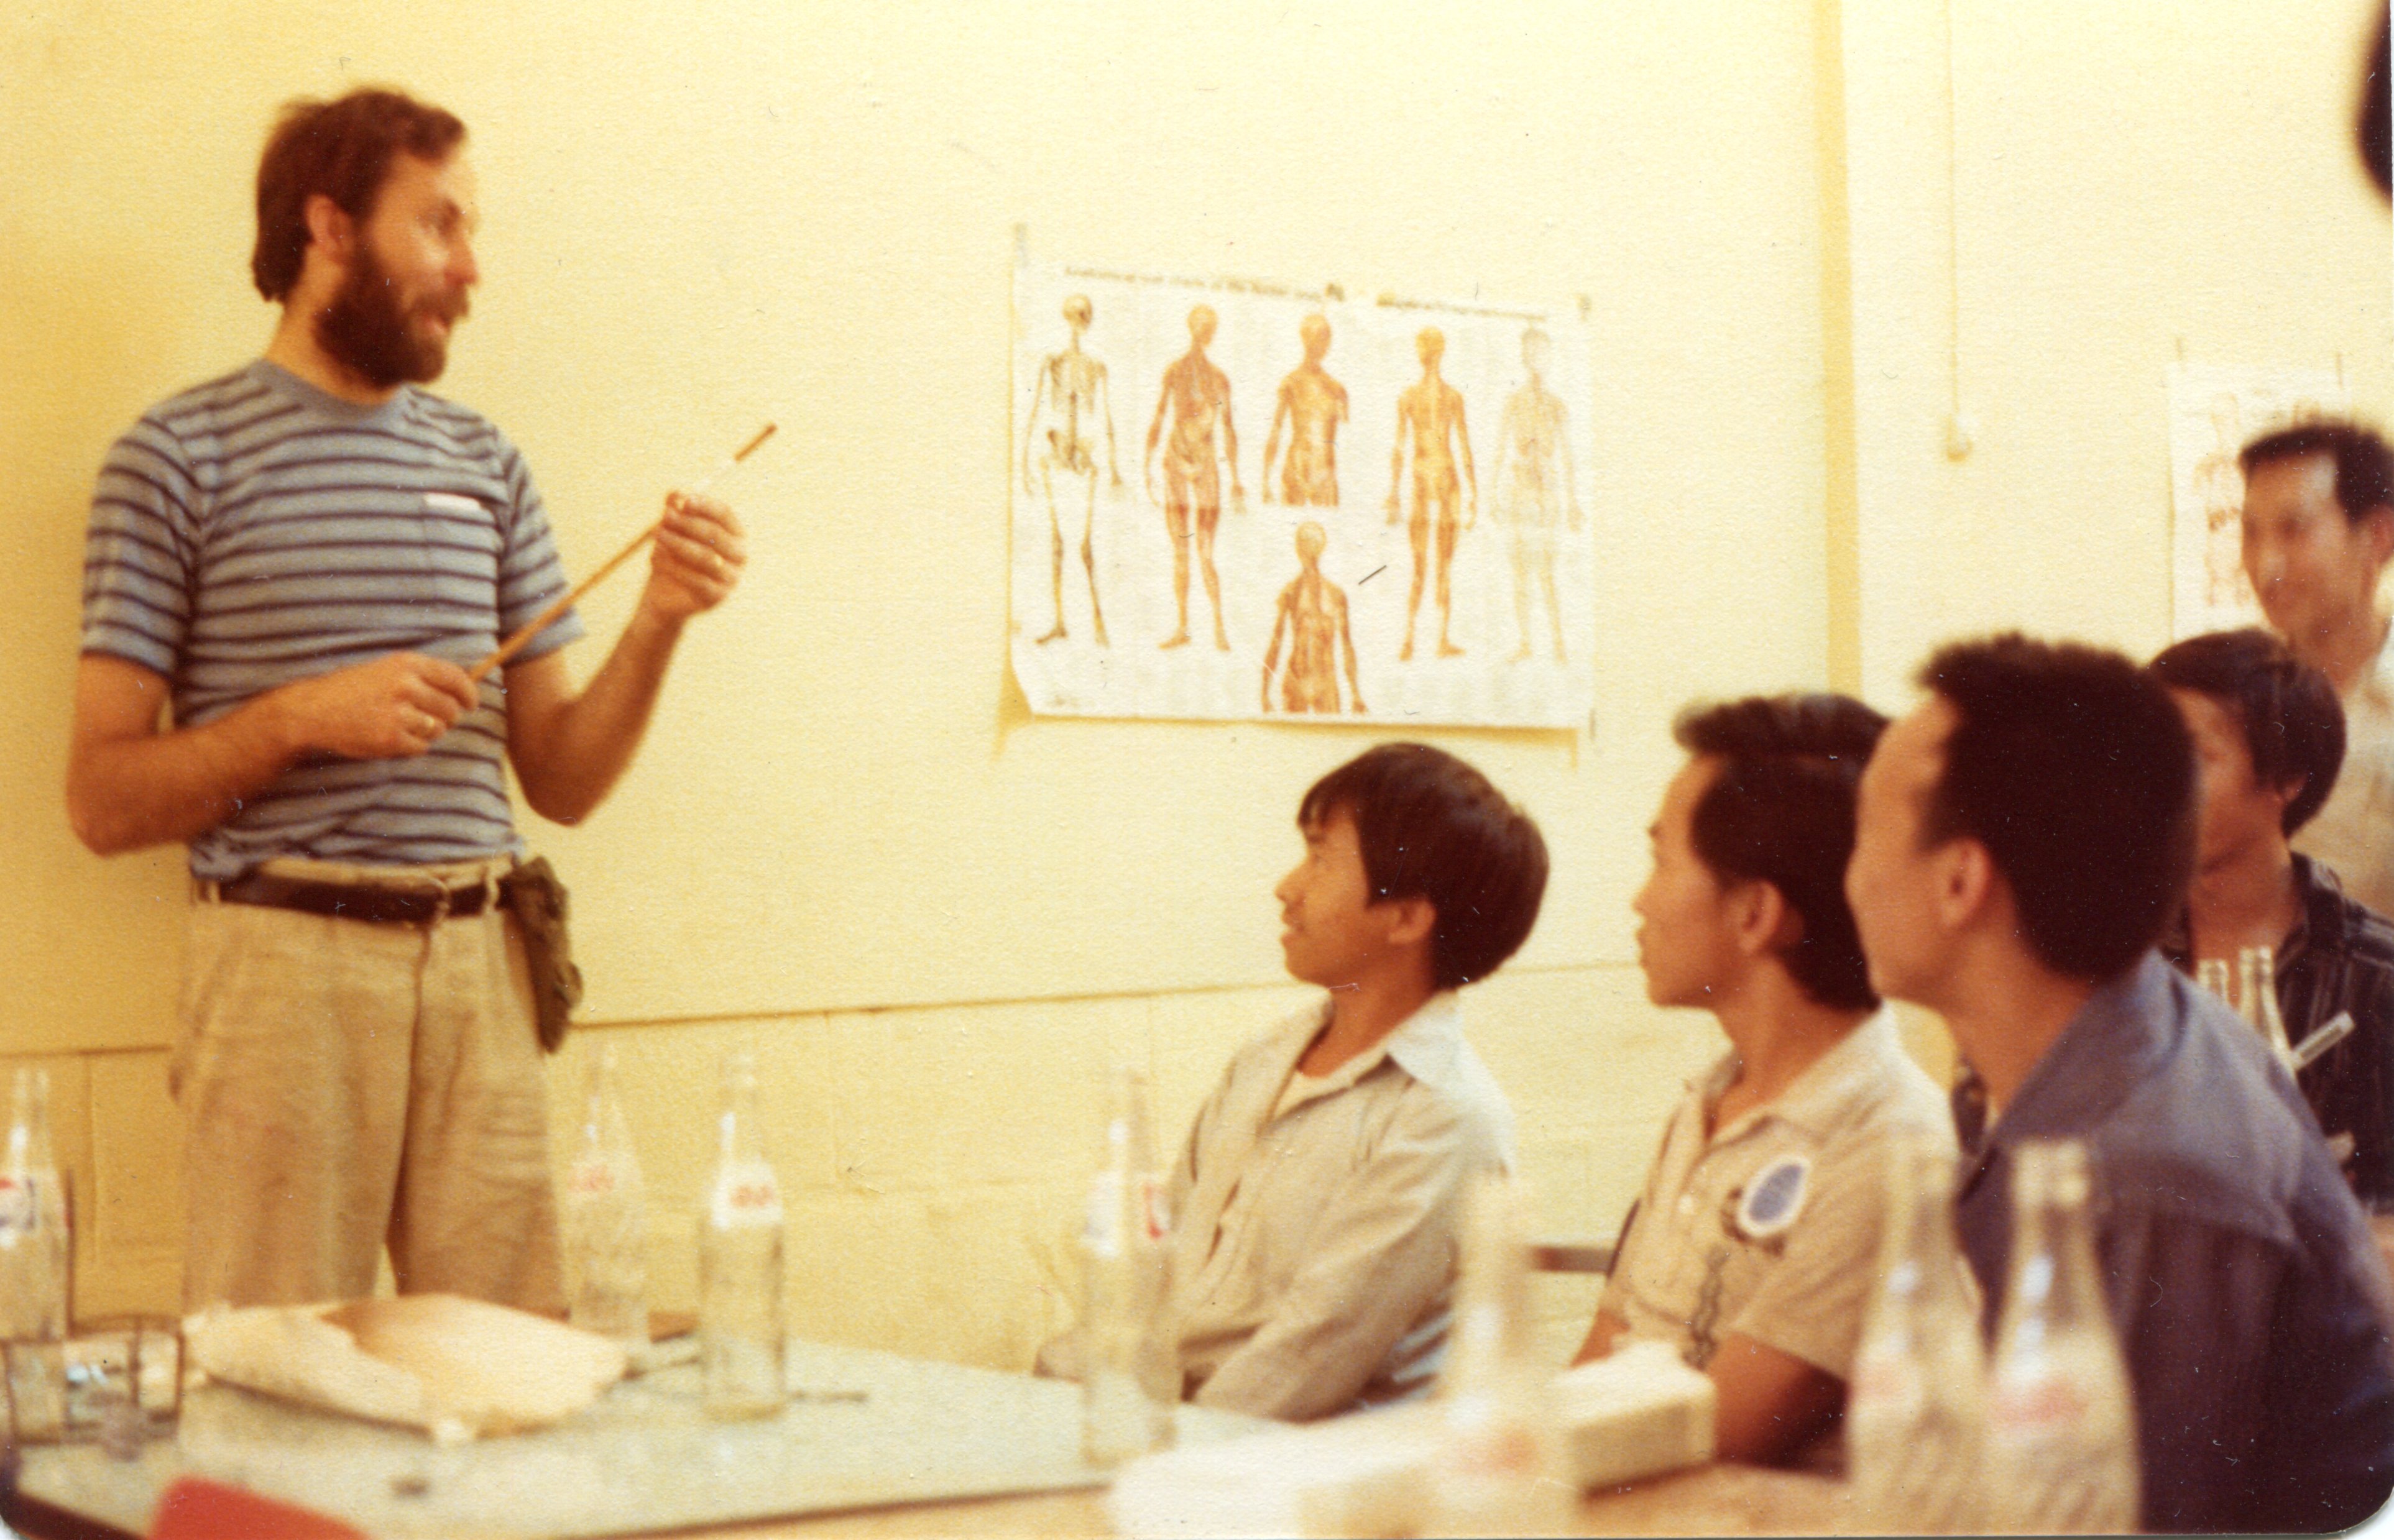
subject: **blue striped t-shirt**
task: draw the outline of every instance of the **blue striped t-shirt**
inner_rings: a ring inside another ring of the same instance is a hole
[[[112,447],[99,477],[86,540],[82,650],[122,658],[166,677],[177,726],[204,724],[272,687],[410,649],[469,667],[567,589],[541,502],[520,454],[479,413],[409,386],[378,407],[342,401],[263,359],[159,404]],[[190,844],[191,870],[199,879],[229,880],[278,855],[367,864],[427,865],[520,851],[505,776],[506,696],[496,675],[480,682],[480,700],[421,757],[358,761],[316,755],[296,765]],[[569,610],[518,656],[528,661],[582,635],[579,615]]]

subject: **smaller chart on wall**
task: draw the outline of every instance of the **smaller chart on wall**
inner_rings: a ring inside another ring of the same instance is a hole
[[[2178,363],[2169,371],[2170,437],[2173,481],[2173,640],[2219,630],[2267,623],[2243,566],[2241,520],[2244,489],[2238,455],[2244,445],[2269,432],[2324,417],[2341,417],[2348,411],[2348,392],[2335,370]]]
[[[1585,330],[1576,318],[1524,307],[1367,300],[1255,281],[1151,277],[1024,262],[1016,268],[1011,459],[1010,660],[1033,712],[1054,715],[1559,727],[1585,724],[1594,698],[1591,372]]]

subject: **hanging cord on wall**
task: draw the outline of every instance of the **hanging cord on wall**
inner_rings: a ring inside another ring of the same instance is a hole
[[[1968,456],[1975,445],[1976,422],[1963,408],[1961,375],[1961,260],[1958,202],[1958,83],[1954,20],[1955,0],[1946,0],[1942,7],[1947,73],[1946,124],[1948,231],[1948,369],[1949,400],[1945,447],[1948,459],[1958,462]]]

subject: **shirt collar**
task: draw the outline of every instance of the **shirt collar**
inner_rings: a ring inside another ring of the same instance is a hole
[[[2299,852],[2292,854],[2298,902],[2296,920],[2274,950],[2273,964],[2280,972],[2315,943],[2334,955],[2347,949],[2343,891],[2333,871]],[[2181,972],[2193,972],[2190,911],[2182,906],[2158,945],[2163,957]]]
[[[2189,996],[2197,987],[2150,949],[2135,964],[2096,988],[2027,1077],[1987,1134],[1991,1142],[2071,1134],[2098,1125],[2143,1077],[2191,1005]]]
[[[1356,1083],[1389,1060],[1415,1079],[1440,1090],[1454,1090],[1459,1086],[1465,1044],[1458,995],[1450,989],[1435,993],[1379,1041],[1322,1078],[1321,1085],[1306,1100],[1315,1100]],[[1325,999],[1317,1011],[1306,1012],[1295,1022],[1283,1045],[1287,1067],[1281,1079],[1284,1087],[1296,1073],[1305,1050],[1328,1022],[1332,1003]]]
[[[1821,1139],[1842,1123],[1854,1104],[1872,1099],[1884,1080],[1889,1058],[1904,1054],[1891,1008],[1883,1004],[1802,1071],[1772,1101],[1739,1118],[1736,1123],[1715,1131],[1715,1140],[1729,1137],[1765,1117],[1776,1118]],[[1733,1052],[1715,1069],[1703,1087],[1707,1105],[1715,1104],[1734,1078],[1738,1060]]]
[[[1465,1044],[1458,994],[1452,990],[1437,992],[1380,1043],[1379,1050],[1414,1078],[1438,1090],[1450,1090],[1457,1087]]]
[[[2338,879],[2327,867],[2298,852],[2293,855],[2295,876],[2301,903],[2297,920],[2274,960],[2281,974],[2291,960],[2314,946],[2334,956],[2349,949],[2344,894]]]

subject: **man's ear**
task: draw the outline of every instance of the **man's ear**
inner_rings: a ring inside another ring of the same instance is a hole
[[[346,266],[350,259],[356,237],[355,221],[327,194],[310,194],[304,206],[305,221],[310,236],[310,243],[336,264]]]
[[[2394,559],[2394,507],[2378,503],[2363,512],[2355,522],[2355,526],[2374,564],[2381,569]]]
[[[1741,882],[1730,895],[1735,939],[1742,951],[1751,957],[1776,955],[1794,946],[1802,936],[1803,918],[1774,883],[1757,879]]]
[[[1938,874],[1932,900],[1938,919],[1950,930],[1961,930],[1984,910],[1993,896],[2000,875],[1985,844],[1966,836],[1952,839],[1936,853]]]
[[[1435,933],[1437,920],[1436,907],[1427,896],[1416,895],[1386,901],[1393,912],[1388,936],[1390,945],[1407,946],[1427,943]]]
[[[2271,789],[2280,807],[2282,828],[2283,810],[2301,795],[2306,787],[2306,777],[2299,774],[2290,774]]]

